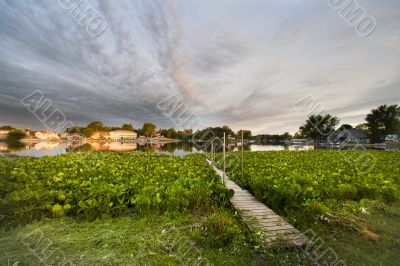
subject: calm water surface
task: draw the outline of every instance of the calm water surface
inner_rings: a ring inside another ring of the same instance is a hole
[[[184,142],[168,143],[164,144],[142,145],[135,143],[123,143],[119,142],[105,143],[93,142],[89,143],[75,142],[55,142],[21,143],[12,143],[0,142],[0,154],[4,156],[25,156],[34,157],[53,156],[63,154],[70,152],[87,151],[111,151],[120,152],[127,151],[150,152],[156,152],[176,155],[181,156],[190,153],[202,152],[202,150],[190,143]],[[250,151],[261,151],[284,150],[309,150],[314,148],[311,146],[294,146],[272,145],[265,145],[249,144],[244,146],[245,150]],[[231,145],[228,149],[230,151],[240,150],[240,145],[238,146]]]

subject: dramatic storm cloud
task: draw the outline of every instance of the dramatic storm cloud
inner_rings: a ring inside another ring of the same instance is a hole
[[[23,0],[0,0],[0,125],[9,124],[40,129],[44,126],[20,103],[21,99],[38,89],[74,123],[80,125],[96,120],[115,125],[132,121],[136,127],[149,120],[161,127],[177,126],[157,108],[157,104],[169,96],[178,95],[190,108],[190,112],[198,116],[206,126],[227,124],[236,129],[247,128],[259,133],[295,132],[307,114],[293,107],[296,102],[309,95],[328,112],[338,115],[344,123],[359,124],[371,108],[384,103],[400,103],[400,2],[396,0],[359,0],[360,5],[377,20],[376,30],[367,37],[362,37],[329,5],[329,1],[273,0],[192,0],[82,1],[85,6],[92,7],[105,23],[104,31],[94,33],[94,28],[88,30],[72,11],[65,8],[65,4],[80,3],[76,0],[45,1]]]

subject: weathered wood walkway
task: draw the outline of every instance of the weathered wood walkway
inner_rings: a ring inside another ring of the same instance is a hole
[[[225,184],[228,189],[234,190],[234,195],[230,200],[233,205],[240,214],[243,219],[249,227],[263,231],[265,235],[265,240],[267,244],[272,244],[278,240],[282,240],[290,242],[297,246],[301,246],[309,240],[303,234],[258,200],[246,190],[244,190],[237,185],[225,175]],[[223,171],[213,166],[214,170],[223,178]],[[212,163],[207,160],[210,164]]]

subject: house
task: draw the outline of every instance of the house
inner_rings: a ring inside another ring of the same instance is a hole
[[[398,142],[400,141],[400,137],[398,135],[394,134],[390,135],[387,135],[385,138],[385,142]]]
[[[367,135],[363,130],[355,129],[342,129],[344,130],[339,130],[335,131],[328,136],[327,141],[331,143],[340,143],[344,142],[351,143],[366,143],[368,139],[367,140]]]
[[[133,131],[119,130],[115,130],[110,132],[109,131],[109,135],[111,139],[115,141],[122,140],[136,140],[137,138],[137,133]]]
[[[95,132],[94,132],[90,138],[90,139],[97,140],[105,140],[110,139],[110,133],[106,132],[102,132],[99,131]]]
[[[84,138],[79,134],[76,133],[72,134],[64,134],[64,136],[62,136],[68,140],[74,141],[75,140],[81,140]]]
[[[8,130],[0,130],[0,139],[5,139],[10,131]]]
[[[39,139],[44,140],[59,140],[60,138],[57,134],[49,131],[45,131],[43,132],[37,131],[39,132],[35,132],[34,136]]]

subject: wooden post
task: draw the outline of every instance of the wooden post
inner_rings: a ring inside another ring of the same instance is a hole
[[[244,178],[243,175],[244,175],[243,168],[244,152],[244,138],[243,131],[242,129],[241,136],[241,141],[242,139],[241,146],[241,170],[242,182]]]
[[[213,166],[214,164],[214,141],[212,141],[211,146],[211,160]]]
[[[226,155],[225,157],[226,149],[226,133],[224,132],[223,150],[223,182],[225,185],[225,180],[226,172],[225,174],[226,168]]]

